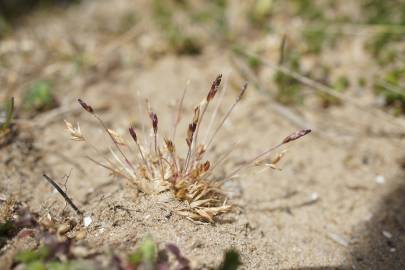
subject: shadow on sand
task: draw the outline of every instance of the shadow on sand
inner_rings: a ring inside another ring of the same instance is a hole
[[[8,21],[13,24],[18,24],[18,20],[22,17],[29,14],[39,8],[44,7],[62,7],[72,3],[76,3],[80,1],[76,0],[0,0],[0,17],[2,16]]]
[[[369,221],[360,225],[358,231],[354,232],[357,241],[352,247],[350,251],[351,256],[348,260],[350,265],[341,266],[307,267],[294,268],[291,270],[344,270],[349,269],[386,270],[398,270],[405,269],[405,173],[403,172],[393,181],[399,183],[385,196]]]
[[[373,270],[388,269],[405,269],[405,173],[403,172],[396,177],[399,179],[391,179],[398,183],[383,199],[377,210],[374,214],[370,221],[366,223],[362,226],[363,230],[356,233],[359,241],[353,248],[351,252],[352,256],[352,264],[357,269],[369,269]]]

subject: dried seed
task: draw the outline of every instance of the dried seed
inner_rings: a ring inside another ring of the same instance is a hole
[[[111,136],[115,143],[119,144],[120,145],[125,145],[123,146],[127,145],[125,141],[118,133],[113,130],[109,129],[107,129],[108,132]]]
[[[193,140],[193,136],[196,129],[197,125],[196,123],[191,123],[188,128],[186,141],[189,147],[190,147]]]
[[[238,97],[237,98],[237,102],[239,102],[243,97],[247,89],[248,85],[247,81],[243,86],[241,91],[240,92]]]
[[[87,235],[87,232],[84,230],[78,230],[80,231],[76,232],[75,238],[77,239],[75,240],[80,240],[84,239]]]
[[[311,132],[311,129],[305,129],[298,131],[286,137],[282,142],[282,144],[285,144],[298,139],[302,137]]]
[[[71,228],[70,224],[65,223],[63,224],[62,224],[58,227],[57,232],[58,235],[63,235],[67,233],[67,232],[71,230]]]
[[[157,115],[153,112],[152,111],[149,115],[152,122],[152,123],[154,134],[156,134],[158,130],[158,120]]]
[[[130,127],[129,130],[129,132],[134,141],[137,142],[137,136],[134,128],[132,127]]]
[[[78,99],[79,104],[88,112],[92,114],[94,113],[94,112],[93,108],[82,100],[80,99]]]
[[[164,138],[165,143],[167,148],[170,153],[174,153],[175,151],[175,147],[172,141],[166,138]]]
[[[222,79],[222,74],[219,74],[215,80],[213,82],[211,86],[211,88],[206,98],[207,102],[210,102],[215,96],[217,92]]]
[[[81,132],[79,124],[78,123],[76,128],[74,128],[72,124],[66,120],[64,120],[66,127],[66,128],[69,132],[72,140],[77,141],[83,141],[85,140]]]
[[[193,123],[197,124],[199,120],[200,114],[200,106],[197,106],[194,110],[194,112]]]

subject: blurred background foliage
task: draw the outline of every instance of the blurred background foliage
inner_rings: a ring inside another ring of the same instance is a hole
[[[176,0],[152,0],[143,8],[150,9],[129,11],[120,20],[119,27],[112,32],[105,23],[98,23],[99,30],[119,35],[129,30],[146,16],[151,16],[151,24],[161,32],[157,47],[151,54],[155,59],[162,54],[171,53],[181,56],[197,56],[211,46],[217,46],[227,52],[239,50],[256,53],[257,57],[244,57],[245,64],[267,85],[272,85],[267,92],[281,103],[292,106],[304,104],[306,95],[302,83],[281,71],[270,75],[263,71],[262,59],[275,56],[280,60],[278,64],[326,85],[338,93],[350,93],[356,90],[368,88],[376,97],[376,102],[395,115],[399,115],[405,112],[404,46],[405,42],[405,5],[402,0],[381,1],[377,0],[361,0],[352,2],[325,0],[293,0],[289,1],[273,0],[249,0],[242,3],[226,0],[198,1]],[[79,4],[80,0],[0,0],[0,38],[9,35],[17,28],[24,17],[39,10],[62,9],[74,4]],[[370,71],[352,73],[336,64],[345,52],[360,38],[364,44],[364,52],[370,59]],[[94,67],[90,56],[76,46],[78,53],[68,59],[74,61],[78,71]],[[324,108],[341,104],[334,93],[318,93],[319,104]],[[278,49],[275,53],[272,44],[278,41]],[[41,106],[49,109],[54,106]]]

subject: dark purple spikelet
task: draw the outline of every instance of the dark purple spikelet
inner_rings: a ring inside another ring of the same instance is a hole
[[[137,142],[137,135],[134,128],[132,127],[130,127],[129,130],[129,132],[134,141]]]
[[[153,129],[155,134],[157,133],[158,127],[158,119],[157,115],[153,112],[152,111],[149,115],[152,122]]]
[[[311,129],[302,129],[304,130],[297,131],[288,136],[284,139],[282,143],[285,144],[298,139],[302,137],[311,132]]]
[[[189,147],[190,145],[191,147],[191,144],[193,140],[194,133],[196,129],[197,125],[194,121],[193,123],[189,124],[189,127],[188,128],[186,141]]]
[[[93,114],[94,112],[93,108],[82,100],[80,99],[78,99],[79,104],[88,112]]]
[[[213,82],[211,86],[211,88],[207,96],[207,102],[210,102],[215,96],[217,92],[221,82],[222,78],[222,74],[219,74],[215,80]]]

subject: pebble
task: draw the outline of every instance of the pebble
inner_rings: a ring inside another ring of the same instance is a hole
[[[67,233],[71,228],[70,224],[65,223],[63,224],[62,224],[58,227],[57,232],[59,235],[63,235]]]
[[[381,175],[377,175],[379,176],[376,176],[375,181],[376,183],[381,185],[385,183],[385,177]]]
[[[92,222],[92,220],[91,216],[85,216],[83,219],[83,221],[84,227],[88,227]]]
[[[77,239],[75,240],[80,240],[84,239],[87,235],[87,232],[84,230],[78,230],[80,231],[76,232],[75,238]]]
[[[76,246],[71,248],[73,249],[71,250],[72,254],[76,257],[82,258],[86,257],[91,253],[88,248],[87,248],[83,246]]]
[[[384,236],[385,237],[389,239],[393,238],[392,237],[392,234],[390,232],[386,231],[382,231],[382,233]]]

